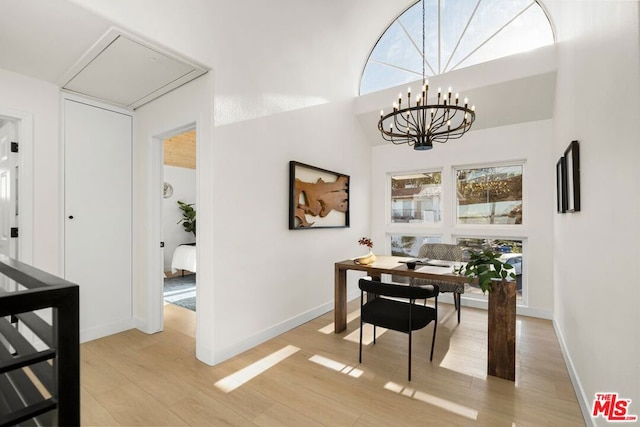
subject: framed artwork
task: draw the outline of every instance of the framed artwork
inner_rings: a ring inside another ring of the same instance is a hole
[[[347,175],[293,161],[289,161],[289,229],[293,230],[327,228],[344,228],[349,227],[349,176]]]
[[[577,140],[573,140],[569,145],[565,151],[564,155],[565,169],[565,175],[566,179],[565,183],[566,195],[566,212],[580,212],[580,173],[579,150],[579,144]]]
[[[557,206],[557,213],[566,213],[566,192],[565,185],[566,181],[565,170],[565,158],[561,157],[558,161],[556,165],[556,184]]]

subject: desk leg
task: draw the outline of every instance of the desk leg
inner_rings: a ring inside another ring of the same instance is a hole
[[[346,329],[347,309],[347,270],[341,269],[336,266],[335,269],[334,294],[334,329],[335,333],[340,333]]]
[[[512,281],[494,282],[492,291],[489,295],[488,310],[488,374],[515,382],[516,312],[516,282]]]

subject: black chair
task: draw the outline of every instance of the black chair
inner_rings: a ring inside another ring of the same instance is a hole
[[[434,327],[430,357],[432,361],[435,340],[438,315],[437,314],[437,301],[439,290],[438,285],[416,287],[397,284],[392,284],[360,278],[359,285],[361,292],[360,333],[359,352],[359,362],[362,363],[362,335],[363,323],[373,324],[373,342],[376,343],[376,326],[377,326],[409,334],[408,365],[408,380],[411,381],[412,331],[424,328],[432,321],[434,321]],[[434,307],[414,303],[416,299],[425,299],[435,297]],[[364,303],[364,292],[368,292],[368,301]]]

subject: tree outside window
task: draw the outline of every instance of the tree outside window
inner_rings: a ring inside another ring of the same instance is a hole
[[[459,224],[522,224],[523,203],[522,198],[522,179],[523,165],[513,165],[466,169],[457,169],[456,174],[457,219]]]

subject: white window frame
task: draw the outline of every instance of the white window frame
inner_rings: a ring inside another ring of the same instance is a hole
[[[453,197],[450,204],[452,229],[466,229],[480,230],[484,229],[493,230],[502,228],[511,229],[517,229],[526,228],[527,221],[528,191],[526,167],[526,160],[513,160],[515,161],[494,162],[460,165],[453,165],[451,174],[452,184],[451,193]],[[458,221],[457,180],[457,171],[467,169],[477,169],[497,167],[510,167],[513,166],[522,166],[522,204],[523,208],[522,215],[522,224],[463,224]]]

